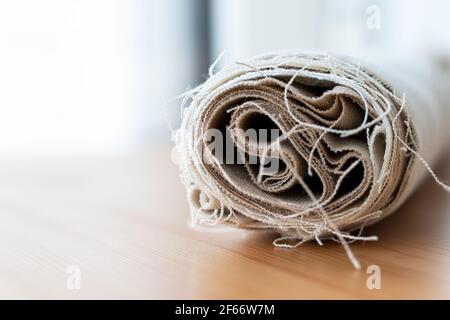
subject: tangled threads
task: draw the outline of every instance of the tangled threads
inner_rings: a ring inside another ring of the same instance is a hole
[[[314,240],[321,244],[323,239],[334,239],[342,244],[356,269],[361,267],[347,243],[357,240],[377,240],[375,236],[365,237],[349,233],[376,222],[390,214],[404,202],[430,168],[427,161],[435,161],[446,140],[442,139],[444,127],[421,117],[417,106],[431,109],[434,117],[444,116],[445,108],[406,85],[400,87],[404,90],[401,94],[379,76],[349,59],[324,53],[292,51],[262,55],[243,62],[231,64],[214,74],[217,62],[210,67],[210,77],[205,83],[186,94],[183,105],[191,98],[190,105],[183,109],[182,122],[175,138],[180,157],[181,177],[187,188],[193,222],[212,225],[226,224],[242,228],[272,229],[280,235],[273,243],[278,247],[296,247],[307,241]],[[435,139],[433,146],[422,147],[431,139]],[[431,122],[433,132],[427,132],[426,124]],[[441,94],[430,89],[427,93],[436,96]],[[430,157],[426,161],[420,154],[426,152]],[[432,173],[444,188],[449,188]],[[409,101],[409,90],[413,92]]]

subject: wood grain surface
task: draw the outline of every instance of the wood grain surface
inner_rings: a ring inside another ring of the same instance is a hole
[[[177,168],[170,160],[169,147],[156,145],[151,151],[111,156],[84,158],[67,157],[0,162],[0,298],[78,299],[109,298],[141,299],[196,298],[232,299],[243,298],[303,299],[322,298],[363,299],[394,298],[450,298],[450,196],[443,191],[429,178],[398,212],[375,226],[365,230],[364,235],[379,235],[379,242],[353,243],[352,248],[364,267],[361,271],[354,270],[340,245],[329,241],[322,246],[309,242],[296,249],[281,249],[272,247],[273,233],[222,230],[205,228],[191,229],[184,189],[179,181]],[[381,289],[368,290],[366,283],[368,276],[365,269],[371,265],[378,265],[381,271]],[[70,276],[67,272],[70,265],[80,269],[80,289],[72,289],[66,285]],[[443,179],[450,180],[449,156],[437,166],[437,172]]]

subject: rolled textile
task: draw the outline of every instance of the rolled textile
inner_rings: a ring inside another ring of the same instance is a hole
[[[384,62],[382,69],[354,59],[322,52],[304,51],[288,51],[262,55],[226,66],[196,89],[189,91],[187,96],[193,100],[183,111],[182,122],[176,136],[182,180],[186,186],[193,223],[227,224],[243,228],[273,229],[281,235],[273,243],[279,246],[297,246],[305,241],[335,238],[345,243],[345,239],[366,239],[353,236],[350,232],[376,222],[394,212],[414,191],[430,169],[428,165],[435,164],[448,145],[449,95],[450,83],[447,65],[431,58],[421,63],[388,65]],[[433,174],[434,178],[448,191],[448,187]]]

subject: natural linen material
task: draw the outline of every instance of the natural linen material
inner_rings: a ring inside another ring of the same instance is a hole
[[[352,59],[321,52],[289,51],[258,56],[247,61],[232,63],[213,75],[213,65],[207,82],[185,95],[193,101],[183,111],[181,126],[176,135],[182,179],[186,185],[193,223],[226,224],[241,228],[274,229],[280,236],[273,243],[278,246],[295,247],[306,241],[315,240],[320,244],[323,239],[333,239],[342,243],[355,267],[361,267],[346,243],[350,240],[376,240],[376,236],[364,237],[350,233],[376,222],[394,212],[414,191],[429,170],[438,183],[448,191],[448,187],[435,176],[428,164],[435,164],[446,148],[449,134],[445,124],[449,119],[448,92],[450,88],[446,66],[433,60],[410,65],[376,68]],[[232,142],[233,148],[224,150],[225,156],[235,149],[238,156],[229,157],[234,161],[225,161],[217,156],[218,152],[211,149],[211,131],[222,134]],[[245,130],[279,129],[279,134],[262,141],[247,139]],[[265,172],[269,159],[279,161],[278,171]],[[249,162],[250,157],[257,158],[253,163]]]

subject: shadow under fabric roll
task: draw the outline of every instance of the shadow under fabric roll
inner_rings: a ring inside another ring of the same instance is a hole
[[[227,224],[242,228],[272,229],[281,235],[273,243],[278,246],[296,247],[305,241],[335,238],[344,245],[355,267],[359,268],[358,262],[352,255],[345,240],[375,240],[377,237],[363,237],[350,234],[387,216],[400,206],[419,184],[429,169],[428,163],[434,163],[446,148],[448,136],[444,123],[448,120],[448,76],[439,66],[429,65],[424,68],[407,68],[393,72],[391,67],[388,72],[361,64],[351,59],[319,52],[290,51],[258,56],[247,61],[231,64],[209,78],[205,83],[187,93],[193,102],[183,110],[182,124],[176,135],[182,179],[186,186],[194,223]],[[251,130],[257,134],[253,138],[247,133]],[[436,182],[448,189],[435,175]],[[276,163],[276,170],[267,170]],[[218,145],[218,137],[224,140]],[[231,147],[223,141],[231,141]]]

